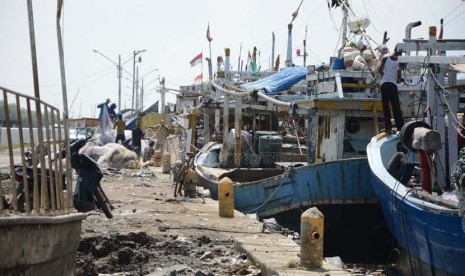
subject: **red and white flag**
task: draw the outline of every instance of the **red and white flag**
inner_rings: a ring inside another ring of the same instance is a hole
[[[441,39],[442,41],[443,37],[443,19],[441,19],[440,22],[440,30],[439,34],[438,39]]]
[[[210,36],[209,23],[208,25],[206,35],[207,40],[210,42],[214,39]]]
[[[197,76],[194,80],[195,83],[201,83],[203,78],[203,74],[201,74]]]
[[[191,67],[192,67],[202,62],[202,53],[199,54],[193,58],[190,62]]]

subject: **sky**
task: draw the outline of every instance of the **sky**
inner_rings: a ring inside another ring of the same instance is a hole
[[[247,52],[256,47],[260,53],[258,62],[262,70],[269,69],[272,49],[272,32],[276,33],[275,56],[280,55],[282,69],[286,57],[287,41],[287,27],[301,0],[117,0],[64,0],[64,10],[62,16],[62,26],[69,111],[71,117],[95,117],[96,105],[108,98],[118,104],[118,83],[116,63],[120,54],[123,63],[122,94],[122,107],[130,107],[132,97],[133,51],[146,50],[138,55],[142,61],[136,63],[145,85],[144,107],[159,100],[158,86],[160,78],[165,78],[167,88],[178,90],[180,85],[193,85],[195,77],[203,71],[204,76],[208,75],[207,62],[190,67],[189,61],[201,52],[204,58],[210,56],[209,45],[206,35],[207,26],[210,26],[212,60],[224,55],[224,48],[231,48],[231,66],[236,70],[239,57],[243,60],[247,60]],[[382,41],[383,32],[387,31],[390,39],[387,45],[391,49],[404,38],[406,24],[415,21],[422,21],[422,25],[412,30],[412,38],[428,38],[428,26],[439,26],[440,19],[444,17],[444,39],[464,39],[465,11],[465,0],[350,0],[350,4],[356,15],[369,17],[371,23],[366,30],[375,41]],[[27,4],[27,0],[0,0],[0,86],[29,95],[34,95]],[[327,0],[303,0],[298,14],[293,23],[293,62],[297,65],[303,65],[303,58],[296,56],[296,49],[303,51],[303,42],[307,25],[306,45],[308,54],[307,64],[329,63],[329,59],[340,46],[340,29],[342,18],[340,9],[328,9]],[[34,21],[41,99],[61,109],[63,105],[56,25],[57,0],[37,0],[33,3]],[[175,92],[167,94],[167,101],[175,103]],[[103,54],[94,53],[94,49]]]

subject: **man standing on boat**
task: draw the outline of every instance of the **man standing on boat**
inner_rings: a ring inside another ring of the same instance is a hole
[[[382,103],[385,127],[384,132],[392,132],[390,105],[392,107],[393,115],[397,129],[400,130],[404,124],[404,122],[400,105],[397,83],[402,82],[401,73],[399,66],[398,56],[399,56],[403,53],[395,49],[394,53],[391,55],[383,58],[380,66],[378,72],[382,77],[381,85]]]

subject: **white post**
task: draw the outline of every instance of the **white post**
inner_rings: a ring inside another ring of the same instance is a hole
[[[220,110],[219,108],[215,108],[215,131],[216,133],[220,133],[220,117],[221,115]]]
[[[217,72],[220,72],[221,70],[221,65],[222,61],[221,57],[218,57],[217,60]],[[215,98],[215,102],[218,102],[221,96],[221,92],[217,90],[216,89]]]
[[[435,82],[433,77],[429,73],[427,79],[428,86],[428,90],[426,90],[431,92],[427,94],[427,106],[428,106],[433,110],[429,110],[431,111],[427,113],[427,123],[431,124],[431,126],[434,129],[436,122],[434,122],[434,118],[431,117],[431,114],[435,114],[436,108],[436,93],[431,93],[434,91],[435,87]],[[429,44],[431,45],[435,45],[436,43],[436,31],[435,27],[430,27],[429,34]],[[428,55],[433,55],[433,57],[436,53],[436,47],[431,47],[428,52]]]
[[[292,65],[292,24],[288,24],[288,38],[287,53],[287,57],[285,63],[286,67],[292,67],[293,63]]]
[[[226,165],[227,164],[228,152],[228,148],[227,143],[229,131],[229,95],[225,94],[224,95],[223,116],[223,161]],[[230,49],[226,47],[225,52],[224,70],[225,74],[224,78],[228,80],[230,79]]]
[[[161,105],[160,114],[165,114],[165,95],[166,91],[165,84],[165,78],[163,77],[161,81],[162,86],[161,89]]]
[[[239,168],[241,164],[241,127],[242,107],[242,97],[240,96],[236,96],[235,99],[235,156],[235,163],[235,167]]]
[[[457,139],[448,139],[449,153],[449,169],[457,162],[458,156],[458,150]],[[450,106],[449,114],[457,114],[459,105],[459,97],[458,93],[448,93],[448,97],[447,101],[449,102]],[[448,115],[448,137],[455,137],[457,134],[457,130],[453,127],[451,127],[454,123],[450,115]],[[457,85],[457,76],[455,71],[448,71],[448,86]]]

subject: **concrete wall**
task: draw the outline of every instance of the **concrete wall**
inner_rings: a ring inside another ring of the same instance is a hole
[[[74,275],[75,259],[77,249],[79,244],[81,228],[81,221],[86,218],[86,214],[78,213],[53,217],[35,216],[20,216],[0,217],[0,275]]]
[[[7,129],[2,127],[1,129],[0,127],[0,146],[8,146],[7,131]],[[17,128],[12,128],[12,138],[13,146],[19,145],[19,129]],[[23,128],[23,135],[24,143],[26,144],[30,143],[30,139],[29,129],[27,128]],[[33,128],[34,141],[37,143],[37,141],[38,133],[37,128]],[[46,135],[45,131],[43,132],[44,140],[46,140]],[[62,128],[62,137],[64,137],[64,131]],[[50,136],[51,134],[52,133],[50,129]],[[57,132],[57,129],[54,130]]]

